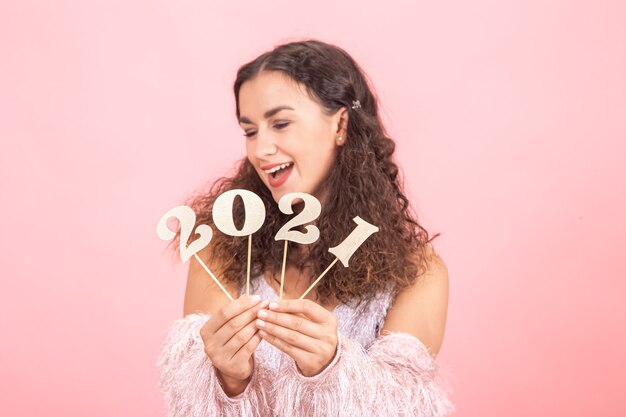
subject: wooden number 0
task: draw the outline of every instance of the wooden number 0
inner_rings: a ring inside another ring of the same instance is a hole
[[[214,202],[212,215],[216,227],[225,234],[232,236],[245,236],[253,234],[260,229],[265,220],[265,207],[260,197],[254,193],[250,191],[242,189],[234,189],[221,194]],[[238,194],[243,200],[245,212],[245,221],[242,229],[238,230],[234,224],[233,213],[233,207],[234,199]]]

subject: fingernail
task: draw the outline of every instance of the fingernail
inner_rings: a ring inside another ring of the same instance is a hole
[[[268,300],[264,300],[260,305],[261,308],[264,308],[268,306],[269,305],[269,301]]]
[[[269,304],[270,309],[277,309],[278,307],[278,303],[274,302],[273,302]]]
[[[264,327],[265,326],[265,322],[259,319],[257,319],[256,322],[257,325],[261,327]]]
[[[262,310],[261,310],[258,312],[258,316],[261,318],[266,318],[268,314],[266,311]]]
[[[253,295],[251,298],[251,302],[256,303],[261,299],[260,295]]]

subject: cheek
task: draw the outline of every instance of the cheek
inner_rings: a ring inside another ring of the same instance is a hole
[[[247,144],[246,147],[246,155],[247,159],[252,166],[253,166],[254,170],[257,174],[262,180],[264,179],[263,174],[264,173],[260,172],[258,166],[257,168],[257,163],[256,159],[254,155],[254,150],[252,146]]]
[[[307,139],[300,142],[298,148],[294,149],[293,154],[296,158],[300,160],[301,165],[306,166],[308,170],[314,169],[318,171],[327,167],[332,161],[335,150],[335,144],[332,138],[323,136],[322,131],[317,135],[310,135]]]
[[[246,143],[245,141],[245,146],[246,154],[248,159],[252,164],[254,161],[254,150],[251,141],[247,141]]]
[[[306,179],[313,181],[320,181],[326,175],[329,170],[330,162],[326,156],[318,155],[317,156],[308,158],[300,164],[300,172],[302,176]]]
[[[313,161],[315,167],[317,167],[318,171],[325,171],[329,169],[332,165],[334,160],[334,156],[335,156],[333,147],[322,151],[318,151],[316,155],[315,161]]]

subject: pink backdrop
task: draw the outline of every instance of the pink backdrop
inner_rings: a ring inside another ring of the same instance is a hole
[[[410,195],[426,228],[444,234],[435,242],[450,271],[451,288],[447,332],[439,358],[455,374],[453,399],[461,416],[624,416],[626,405],[619,397],[625,387],[626,279],[626,3],[622,1],[579,1],[401,2],[325,1],[299,6],[291,1],[258,2],[168,1],[5,1],[0,6],[0,182],[2,199],[0,289],[0,416],[156,416],[164,412],[155,362],[169,322],[181,316],[186,267],[171,261],[154,230],[159,217],[206,181],[227,172],[243,153],[244,139],[235,119],[232,85],[238,66],[279,42],[307,35],[344,46],[368,72],[380,94],[384,119],[396,140]]]

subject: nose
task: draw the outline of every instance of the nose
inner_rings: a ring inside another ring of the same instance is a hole
[[[278,150],[275,140],[274,136],[269,132],[259,130],[257,133],[255,154],[257,158],[263,158],[267,156],[271,156],[276,154]]]

